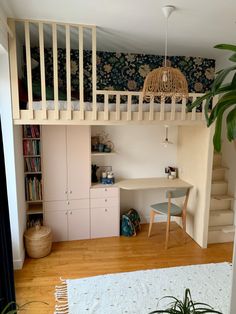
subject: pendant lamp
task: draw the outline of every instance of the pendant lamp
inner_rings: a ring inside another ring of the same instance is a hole
[[[188,97],[188,86],[186,78],[178,68],[174,68],[170,66],[167,66],[167,57],[168,35],[168,19],[173,11],[175,10],[175,7],[169,5],[162,8],[163,13],[166,19],[165,47],[165,51],[164,66],[153,70],[147,75],[144,83],[143,90],[143,98],[149,101],[153,97],[157,96],[174,97],[178,100]]]
[[[168,134],[168,125],[165,125],[165,138],[163,142],[161,143],[165,146],[163,147],[167,147],[169,144],[173,144],[173,142],[169,141]]]

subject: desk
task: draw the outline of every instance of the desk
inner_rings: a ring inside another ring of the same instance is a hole
[[[147,178],[129,179],[123,180],[116,183],[115,186],[121,188],[119,189],[132,190],[139,190],[158,189],[167,189],[186,188],[190,188],[193,186],[192,185],[180,179],[170,179],[163,177],[159,177],[157,178]]]

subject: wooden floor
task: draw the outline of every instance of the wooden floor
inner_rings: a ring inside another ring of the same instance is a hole
[[[232,259],[233,243],[210,245],[208,249],[201,249],[191,238],[187,238],[186,244],[182,245],[183,235],[182,230],[174,223],[171,225],[170,246],[168,250],[164,250],[165,230],[165,223],[153,224],[152,238],[147,238],[147,233],[148,225],[143,225],[142,231],[135,237],[129,238],[124,237],[100,239],[54,243],[52,253],[47,257],[40,259],[26,259],[23,269],[15,272],[15,278],[17,301],[20,304],[31,301],[46,301],[48,305],[36,303],[27,306],[27,310],[23,313],[53,313],[54,307],[54,293],[55,285],[59,284],[59,278],[78,278],[110,273],[124,272],[129,271],[196,264],[222,262],[226,261],[231,262]]]

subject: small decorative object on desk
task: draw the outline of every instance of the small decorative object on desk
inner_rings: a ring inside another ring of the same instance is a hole
[[[115,183],[115,179],[114,174],[112,170],[112,167],[110,166],[101,166],[100,169],[100,182],[103,184],[113,184]]]
[[[115,182],[114,173],[112,172],[104,172],[102,173],[101,182],[103,184],[114,184]]]
[[[169,166],[165,168],[165,173],[167,174],[167,178],[172,179],[178,178],[178,168],[174,167],[171,167]]]
[[[109,139],[109,135],[103,131],[99,134],[91,137],[91,146],[92,152],[102,152],[109,153],[113,151],[114,150],[114,146],[113,142]]]

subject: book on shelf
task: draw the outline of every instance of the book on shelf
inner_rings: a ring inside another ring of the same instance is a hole
[[[25,157],[25,172],[40,172],[41,170],[41,164],[40,157]]]
[[[23,144],[23,151],[24,155],[40,155],[41,150],[40,147],[40,141],[35,141],[24,139]]]
[[[39,138],[40,136],[40,126],[38,125],[24,125],[23,128],[23,137],[26,138]]]
[[[25,181],[26,201],[41,201],[42,199],[42,184],[41,179],[40,179],[35,176],[33,178],[29,177],[27,177],[26,176]]]

